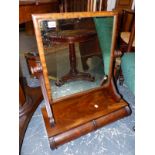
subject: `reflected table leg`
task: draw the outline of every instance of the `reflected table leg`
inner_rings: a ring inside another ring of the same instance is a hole
[[[73,43],[69,43],[69,55],[70,65],[70,69],[69,73],[60,78],[57,82],[56,80],[56,85],[59,86],[63,85],[65,82],[70,81],[81,80],[85,80],[93,82],[96,79],[92,76],[91,75],[91,74],[83,72],[79,72],[76,67],[76,59],[75,48],[75,44]]]

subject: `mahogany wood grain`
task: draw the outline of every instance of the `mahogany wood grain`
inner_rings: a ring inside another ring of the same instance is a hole
[[[130,9],[122,9],[121,13],[122,13],[121,21],[120,28],[121,33],[122,32],[126,32],[126,31],[130,32],[132,28],[133,23],[135,19],[135,11]]]
[[[98,118],[81,125],[75,128],[73,128],[65,132],[59,134],[52,137],[49,137],[49,141],[51,149],[55,149],[64,144],[70,141],[80,137],[84,135],[94,131],[99,128],[103,127],[103,126],[115,121],[124,117],[130,115],[131,111],[129,107],[127,106],[126,106],[112,113],[109,113],[109,114]]]
[[[19,24],[25,23],[31,21],[32,21],[32,17],[31,15],[35,13],[43,13],[58,12],[58,4],[57,0],[50,1],[50,0],[49,1],[45,2],[47,1],[42,2],[28,1],[20,1],[19,4]]]
[[[110,17],[118,15],[118,12],[116,11],[102,11],[100,12],[75,12],[59,13],[53,13],[37,14],[32,14],[32,18],[34,22],[34,23],[44,19],[45,20],[53,20],[66,19],[81,18],[96,17],[101,17],[108,16]]]
[[[90,132],[95,131],[95,130],[104,126],[110,123],[122,118],[131,114],[131,111],[129,107],[128,106],[124,106],[116,111],[107,114],[87,122],[71,129],[56,135],[52,136],[48,135],[49,139],[49,144],[50,142],[51,149],[55,149],[60,146],[70,141],[80,137]],[[45,115],[44,117],[46,117]]]
[[[125,9],[131,9],[133,1],[134,0],[116,0],[116,2],[115,9],[119,10],[127,8]]]
[[[51,100],[49,100],[47,93],[45,82],[43,75],[41,74],[39,77],[40,85],[41,83],[41,88],[45,102],[45,106],[48,114],[48,119],[50,123],[51,127],[53,127],[55,123],[55,122],[53,114],[53,108],[49,105],[51,105]]]
[[[39,25],[38,21],[35,21],[33,17],[34,29],[35,27],[35,32],[37,43],[38,48],[39,52],[39,58],[41,63],[40,67],[41,65],[41,72],[42,74],[45,81],[44,80],[45,86],[44,86],[45,88],[47,93],[48,101],[48,102],[52,104],[53,100],[51,96],[52,92],[50,84],[48,77],[48,72],[46,64],[46,61],[44,53],[44,48],[42,40],[42,38]],[[40,72],[39,72],[38,77],[40,73]]]
[[[29,69],[32,75],[38,78],[40,83],[42,92],[45,102],[46,110],[47,110],[48,116],[51,126],[55,125],[54,124],[54,119],[52,111],[52,107],[50,107],[50,104],[52,104],[52,102],[51,98],[48,98],[52,96],[48,96],[48,93],[46,87],[45,80],[42,73],[42,67],[40,63],[40,60],[37,53],[33,53],[33,54],[28,53],[26,56],[27,64],[28,62]]]
[[[107,114],[113,112],[117,109],[117,110],[125,106],[127,106],[127,103],[122,100],[116,104],[106,89],[102,89],[97,91],[95,90],[87,94],[81,94],[81,96],[77,96],[75,95],[74,97],[65,99],[56,103],[52,105],[53,109],[53,113],[55,117],[55,126],[51,129],[50,124],[47,118],[47,113],[46,116],[45,118],[44,116],[47,132],[49,136],[53,136],[61,133],[85,123]],[[44,107],[43,114],[45,116],[46,111]]]

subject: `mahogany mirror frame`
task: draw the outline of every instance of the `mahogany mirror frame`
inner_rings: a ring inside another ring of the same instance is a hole
[[[113,27],[113,31],[111,47],[111,54],[109,72],[108,79],[106,83],[108,84],[104,85],[104,87],[105,87],[110,84],[110,81],[112,77],[113,71],[113,62],[116,39],[117,24],[118,16],[118,12],[114,11],[104,11],[100,12],[85,12],[67,13],[57,13],[39,14],[34,14],[32,15],[34,26],[36,37],[39,54],[42,67],[43,77],[44,78],[47,92],[48,98],[52,100],[50,101],[54,100],[51,97],[51,90],[52,92],[49,82],[48,77],[48,73],[45,59],[44,50],[41,33],[39,26],[39,22],[42,20],[53,20],[66,19],[79,18],[96,17],[100,17],[113,16],[114,18]]]

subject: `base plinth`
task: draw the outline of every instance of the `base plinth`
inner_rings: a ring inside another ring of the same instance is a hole
[[[132,113],[127,103],[122,99],[118,102],[115,101],[110,95],[106,89],[102,90],[104,89],[98,88],[100,89],[96,89],[82,93],[79,93],[68,98],[65,98],[55,101],[52,105],[55,121],[55,126],[51,128],[49,121],[45,107],[44,109],[43,107],[42,112],[50,144],[52,150],[63,144],[80,137],[101,127],[124,117]]]

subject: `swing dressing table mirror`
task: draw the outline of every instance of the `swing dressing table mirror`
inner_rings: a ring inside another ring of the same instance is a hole
[[[58,13],[32,15],[37,43],[38,49],[39,57],[32,56],[28,61],[32,74],[40,80],[41,87],[45,102],[45,107],[42,108],[42,112],[49,141],[51,148],[54,149],[63,144],[97,129],[107,124],[129,115],[131,111],[126,101],[123,100],[115,87],[113,79],[113,70],[115,54],[116,31],[117,27],[117,20],[118,16],[117,12],[108,12],[103,12]],[[98,37],[99,42],[102,52],[102,59],[100,64],[98,59],[95,61],[92,60],[90,64],[92,65],[88,71],[89,72],[84,72],[80,66],[80,56],[77,51],[79,50],[78,45],[79,42],[83,42],[94,37],[94,35]],[[82,28],[77,26],[80,22],[85,22],[91,20],[95,24],[93,28],[87,24],[83,24]],[[73,27],[67,26],[67,27],[59,25],[66,22],[65,21],[74,23]],[[51,28],[43,33],[43,25],[45,23]]]

